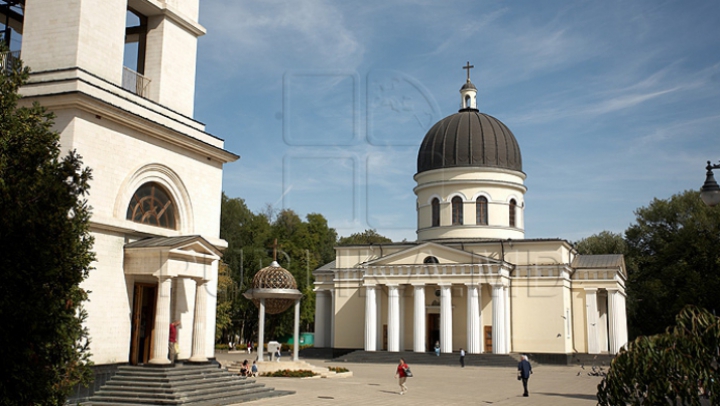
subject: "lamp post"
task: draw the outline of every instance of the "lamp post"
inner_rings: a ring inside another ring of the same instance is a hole
[[[716,181],[713,174],[712,169],[720,169],[720,164],[712,164],[709,160],[706,169],[707,169],[706,178],[705,182],[701,188],[701,192],[700,194],[701,198],[705,204],[711,207],[715,206],[720,204],[720,187]]]

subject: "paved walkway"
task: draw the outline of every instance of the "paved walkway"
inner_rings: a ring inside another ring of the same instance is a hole
[[[511,369],[487,367],[457,367],[422,365],[411,365],[414,377],[408,379],[409,392],[399,396],[399,388],[394,377],[394,366],[386,364],[361,364],[323,361],[310,359],[310,363],[319,366],[342,366],[353,372],[354,377],[337,379],[307,379],[258,377],[258,381],[276,389],[296,391],[295,395],[255,401],[251,405],[301,406],[308,405],[426,405],[438,406],[474,404],[481,405],[489,404],[506,406],[515,405],[597,405],[596,392],[601,378],[588,376],[587,371],[576,367],[536,365],[529,381],[529,398],[522,397],[522,383],[516,379],[516,371]],[[218,360],[223,362],[225,354],[217,354]]]

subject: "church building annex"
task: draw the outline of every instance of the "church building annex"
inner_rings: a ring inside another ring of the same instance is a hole
[[[525,184],[520,147],[511,130],[496,118],[479,112],[476,99],[477,89],[470,80],[469,62],[467,79],[460,90],[462,109],[436,123],[426,134],[418,151],[416,180],[417,242],[410,242],[336,247],[336,260],[314,271],[316,300],[315,345],[340,351],[354,350],[399,352],[404,351],[427,352],[439,341],[442,354],[464,349],[469,353],[520,353],[547,354],[556,357],[576,353],[615,353],[627,343],[626,301],[625,286],[627,275],[622,255],[578,255],[570,243],[561,239],[524,239]]]

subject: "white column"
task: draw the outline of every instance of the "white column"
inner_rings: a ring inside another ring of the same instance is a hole
[[[440,337],[441,353],[452,353],[453,348],[452,347],[452,312],[451,289],[451,284],[446,284],[444,285],[440,285],[441,294]]]
[[[426,352],[426,344],[425,340],[426,330],[425,297],[425,284],[420,285],[414,285],[414,301],[413,340],[413,352]]]
[[[399,352],[399,330],[400,326],[399,315],[399,303],[398,286],[388,286],[388,352]]]
[[[383,350],[383,325],[381,311],[382,313],[382,289],[376,285],[376,292],[375,296],[376,302],[376,317],[375,315],[376,323],[376,341],[375,348],[378,350]]]
[[[610,338],[610,345],[609,352],[615,355],[621,348],[627,344],[628,338],[626,316],[626,304],[624,295],[619,289],[609,289],[608,292],[609,296]]]
[[[512,351],[511,342],[511,305],[509,291],[509,286],[503,286],[504,299],[505,325],[505,330],[504,334],[506,339],[505,342],[505,349],[504,353],[509,353]]]
[[[405,301],[404,290],[405,290],[404,286],[398,286],[399,304],[399,351],[404,351],[405,349],[404,345],[405,337]]]
[[[329,335],[329,339],[326,339],[326,342],[330,341],[329,342],[330,349],[335,347],[335,330],[336,322],[335,324],[336,312],[336,297],[337,293],[336,289],[330,289],[328,290],[330,297],[331,301],[330,314],[330,328],[328,333]]]
[[[598,345],[600,353],[609,351],[609,335],[608,324],[609,320],[608,315],[608,303],[609,297],[607,292],[598,292],[597,298],[598,300],[598,330],[597,328],[598,336]]]
[[[366,286],[366,295],[365,318],[365,351],[377,351],[377,335],[376,331],[377,327],[377,308],[376,291],[375,286]]]
[[[258,362],[263,362],[264,346],[264,330],[265,308],[265,298],[261,299],[260,298],[259,313],[258,336],[257,359]]]
[[[170,360],[168,359],[169,347],[170,304],[172,278],[165,276],[159,277],[158,292],[156,302],[155,320],[153,334],[153,346],[152,357],[148,362],[151,364],[171,364]]]
[[[506,345],[505,336],[505,318],[504,311],[505,309],[503,288],[502,284],[492,285],[492,304],[493,308],[492,323],[492,339],[493,353],[500,354],[506,354],[505,343]]]
[[[206,320],[207,289],[206,280],[200,279],[196,279],[196,287],[195,304],[193,326],[192,351],[189,360],[191,362],[207,362],[208,360],[205,354]]]
[[[600,353],[598,337],[598,327],[597,292],[597,288],[585,288],[586,300],[586,312],[587,330],[588,354],[596,354]]]
[[[328,305],[326,291],[322,290],[316,290],[315,293],[316,296],[315,301],[314,341],[314,346],[317,348],[324,348],[327,346],[326,341],[326,329],[327,325],[326,314]]]
[[[473,354],[477,354],[481,352],[481,347],[480,342],[481,337],[480,318],[479,291],[479,286],[476,284],[467,284],[467,341],[466,348],[468,353]]]
[[[300,299],[297,299],[295,302],[294,327],[294,340],[293,357],[293,361],[298,361],[299,357],[298,358],[299,353],[300,341],[299,333],[300,313]]]

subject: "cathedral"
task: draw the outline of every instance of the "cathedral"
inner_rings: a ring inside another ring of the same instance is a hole
[[[623,255],[579,255],[570,243],[561,239],[524,239],[525,179],[520,148],[514,135],[503,122],[477,110],[477,89],[471,81],[469,62],[466,81],[460,89],[460,110],[436,123],[426,134],[418,151],[416,180],[417,242],[343,246],[336,247],[336,260],[314,271],[316,300],[315,347],[331,348],[338,353],[354,350],[400,352],[430,352],[438,342],[442,354],[465,349],[470,354],[490,353],[499,354],[518,353],[537,354],[563,363],[573,353],[614,354],[627,343],[626,301],[625,286],[627,276]]]
[[[206,31],[198,22],[199,0],[167,1],[145,0],[79,0],[70,2],[51,0],[28,0],[12,2],[23,10],[5,16],[22,43],[20,57],[31,70],[30,82],[22,88],[22,103],[38,102],[56,115],[54,129],[59,133],[62,151],[76,150],[93,173],[88,204],[92,207],[90,227],[97,259],[82,287],[91,293],[85,305],[97,386],[121,364],[171,364],[168,357],[170,322],[180,321],[176,332],[180,360],[206,362],[214,357],[217,272],[219,259],[227,243],[219,237],[223,165],[240,158],[224,149],[224,141],[206,132],[204,124],[193,119],[197,40]]]

